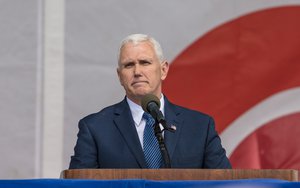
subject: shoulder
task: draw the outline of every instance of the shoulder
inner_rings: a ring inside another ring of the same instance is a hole
[[[167,109],[173,111],[173,112],[176,116],[181,118],[182,119],[190,121],[195,121],[209,124],[214,122],[213,117],[208,114],[195,110],[185,107],[175,104],[171,102],[167,99],[165,103],[167,107]]]
[[[211,121],[214,119],[211,116],[205,113],[195,110],[180,106],[176,105],[175,105],[182,114],[183,116],[192,118],[192,119],[204,121],[202,120]]]
[[[102,109],[98,112],[90,114],[84,117],[79,121],[82,122],[89,124],[93,124],[99,122],[99,121],[104,122],[112,121],[116,115],[117,114],[118,114],[125,109],[127,104],[126,100],[122,100],[121,102],[108,106]]]
[[[177,109],[179,111],[182,113],[196,116],[210,118],[211,116],[203,112],[202,112],[195,110],[185,107],[173,104]]]

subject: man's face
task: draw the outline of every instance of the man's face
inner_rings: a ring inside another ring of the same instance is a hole
[[[160,98],[161,96],[161,89],[162,81],[166,78],[168,71],[169,66],[166,61],[161,63],[156,55],[152,45],[150,42],[142,42],[138,44],[128,43],[122,47],[120,56],[119,65],[117,71],[121,85],[123,86],[126,92],[127,97],[133,101],[139,104],[142,97],[147,94],[153,94]]]

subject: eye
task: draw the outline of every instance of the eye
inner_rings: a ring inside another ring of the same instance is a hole
[[[150,65],[152,63],[150,61],[146,60],[141,60],[139,63],[142,65]]]
[[[124,68],[132,68],[134,66],[134,62],[129,62],[125,64],[124,63]]]

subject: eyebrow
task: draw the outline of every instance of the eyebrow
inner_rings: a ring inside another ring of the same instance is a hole
[[[144,61],[153,62],[153,58],[141,58],[137,60],[139,62]],[[129,59],[127,60],[119,62],[122,64],[130,63],[131,62],[135,62],[135,60]]]

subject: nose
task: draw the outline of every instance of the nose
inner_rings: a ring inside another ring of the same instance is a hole
[[[138,64],[136,64],[134,68],[134,75],[136,76],[140,76],[141,74],[141,69],[142,69],[140,65]]]

